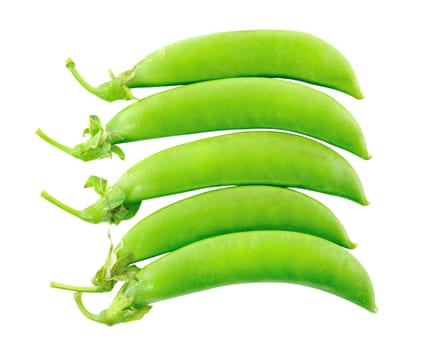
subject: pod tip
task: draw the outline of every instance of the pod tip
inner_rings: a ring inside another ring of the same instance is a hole
[[[355,249],[357,247],[357,243],[350,241],[348,241],[347,244],[347,248],[350,249]]]
[[[365,160],[369,160],[373,157],[372,156],[369,152],[365,150],[365,151],[359,154],[360,157]]]
[[[69,57],[65,59],[65,63],[66,67],[75,66],[75,62]]]

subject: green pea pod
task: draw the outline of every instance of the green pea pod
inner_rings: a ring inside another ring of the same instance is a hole
[[[44,134],[40,129],[36,133],[48,142],[75,157],[87,161],[107,157],[111,157],[112,153],[117,153],[123,159],[124,155],[117,145],[124,143],[155,138],[220,130],[259,128],[286,130],[310,136],[324,141],[353,153],[365,159],[370,158],[362,131],[355,119],[342,105],[328,95],[306,86],[286,81],[267,78],[251,78],[223,79],[192,84],[165,91],[148,97],[134,103],[121,111],[111,119],[104,129],[96,116],[90,116],[90,125],[86,132],[92,136],[88,141],[71,148],[61,145]]]
[[[112,80],[96,88],[88,84],[81,76],[75,68],[75,64],[71,59],[67,59],[66,64],[72,73],[82,86],[95,95],[105,100],[110,101],[133,98],[130,88],[187,84],[195,82],[225,78],[254,76],[263,77],[275,77],[292,79],[327,87],[341,91],[360,99],[363,98],[358,81],[350,64],[344,56],[335,48],[325,41],[312,35],[300,32],[280,30],[253,30],[247,31],[223,32],[191,38],[174,43],[161,48],[144,58],[131,69],[116,77],[110,72]]]
[[[105,264],[98,272],[93,280],[94,285],[101,288],[89,288],[85,291],[111,290],[117,280],[126,279],[129,273],[133,273],[133,268],[128,265],[153,257],[158,256],[199,240],[218,235],[241,231],[266,230],[288,230],[312,234],[323,238],[350,249],[356,246],[349,238],[345,229],[336,216],[324,205],[312,198],[304,194],[284,188],[272,186],[236,186],[229,188],[219,189],[202,193],[182,200],[167,206],[157,211],[143,219],[127,232],[118,244],[115,250],[111,249]]]
[[[293,283],[315,288],[334,294],[373,312],[377,311],[372,283],[364,267],[349,253],[343,248],[322,238],[300,233],[285,231],[254,231],[234,233],[208,238],[188,245],[166,255],[137,271],[134,276],[121,287],[109,308],[96,315],[89,312],[84,306],[81,299],[81,293],[76,293],[76,300],[80,309],[89,319],[110,325],[139,319],[151,309],[149,304],[176,297],[217,287],[235,284],[258,282],[282,282]]]
[[[107,222],[116,224],[135,215],[143,200],[204,188],[235,185],[272,185],[307,189],[344,197],[364,205],[368,204],[360,179],[350,164],[339,154],[323,144],[301,136],[277,132],[258,131],[254,132],[243,132],[213,137],[191,142],[164,150],[142,160],[122,175],[114,185],[106,189],[97,202],[81,211],[75,210],[60,202],[44,191],[41,196],[79,218],[92,223]]]

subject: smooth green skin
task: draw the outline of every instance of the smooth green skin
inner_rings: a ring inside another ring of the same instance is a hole
[[[366,271],[359,261],[343,248],[322,238],[300,233],[285,231],[253,231],[235,233],[213,237],[190,244],[166,255],[139,270],[134,277],[122,286],[109,308],[96,315],[89,313],[82,304],[80,293],[76,298],[78,305],[83,313],[92,320],[110,325],[140,319],[150,308],[149,304],[176,297],[217,287],[235,284],[255,282],[284,282],[298,284],[319,289],[344,298],[372,312],[377,311],[372,283]]]
[[[350,241],[343,226],[334,214],[325,206],[318,201],[304,194],[286,188],[271,186],[237,186],[207,192],[181,200],[163,208],[140,221],[123,238],[115,253],[118,259],[124,258],[129,259],[129,263],[133,263],[171,251],[189,243],[212,236],[232,232],[258,230],[287,230],[310,233],[327,239],[348,248],[355,248],[354,243]]]
[[[170,136],[220,130],[258,128],[280,129],[296,132],[314,137],[340,147],[358,155],[363,158],[369,158],[361,128],[349,111],[333,98],[321,92],[304,85],[278,79],[253,77],[223,79],[192,84],[165,91],[134,103],[120,112],[107,123],[106,129],[113,144]]]
[[[93,116],[91,116],[91,127],[90,131],[93,135],[88,141],[73,148],[63,146],[59,148],[77,158],[86,161],[113,156],[114,149],[112,145],[129,142],[171,136],[221,130],[261,128],[285,130],[304,134],[324,141],[353,153],[365,159],[370,158],[362,131],[354,117],[339,103],[328,95],[306,86],[291,82],[269,78],[251,78],[222,79],[192,84],[172,89],[150,96],[132,104],[121,111],[108,122],[105,129],[97,125],[93,127]],[[51,143],[39,130],[38,134]]]
[[[238,186],[229,188],[214,190],[187,198],[167,206],[157,211],[138,222],[121,240],[114,251],[109,255],[104,265],[98,272],[92,282],[106,290],[111,290],[117,280],[123,280],[128,273],[127,268],[129,264],[166,253],[196,241],[210,237],[233,232],[260,230],[287,230],[312,234],[331,241],[344,247],[352,249],[356,246],[349,238],[345,229],[336,216],[325,206],[316,200],[304,194],[281,187],[269,186]]]
[[[243,132],[207,138],[166,149],[142,160],[127,171],[114,185],[107,189],[97,202],[81,211],[69,208],[43,191],[42,196],[63,209],[84,220],[94,223],[105,221],[116,224],[123,220],[133,217],[143,200],[199,189],[221,186],[240,185],[271,185],[301,188],[321,192],[346,198],[364,205],[368,204],[360,179],[350,164],[339,154],[323,144],[301,136],[278,132],[263,131]]]
[[[247,31],[223,32],[186,39],[163,47],[149,55],[130,70],[123,73],[116,77],[111,75],[112,80],[95,88],[84,81],[75,68],[75,64],[71,59],[67,59],[67,66],[80,83],[89,91],[99,97],[109,101],[133,98],[130,89],[140,87],[176,85],[224,78],[253,76],[287,78],[327,87],[341,91],[359,99],[363,98],[358,81],[350,64],[344,56],[335,48],[325,41],[312,35],[300,32],[280,30],[253,30]]]

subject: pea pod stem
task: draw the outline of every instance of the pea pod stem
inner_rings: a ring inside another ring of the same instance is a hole
[[[40,196],[56,206],[74,216],[78,218],[83,219],[82,215],[80,210],[77,210],[69,206],[58,200],[45,191],[42,191],[40,195]]]
[[[75,62],[70,58],[67,58],[65,61],[66,66],[72,74],[82,87],[83,87],[89,92],[95,95],[100,97],[98,94],[98,90],[87,82],[79,73],[76,68]]]
[[[89,311],[84,305],[82,298],[82,293],[78,292],[74,294],[74,298],[77,306],[84,316],[93,321],[111,326],[117,323],[122,322],[128,322],[142,318],[145,314],[149,312],[152,307],[148,305],[138,308],[130,306],[125,310],[123,310],[123,306],[131,304],[131,298],[124,298],[121,300],[117,300],[114,305],[111,306],[110,309],[103,311],[98,314],[94,314]]]
[[[79,154],[80,152],[76,153],[75,150],[80,147],[69,147],[53,139],[49,136],[44,133],[39,127],[36,131],[36,135],[38,135],[41,139],[45,141],[49,144],[67,154],[78,159],[83,159],[84,156]]]
[[[80,286],[76,286],[64,284],[52,281],[50,285],[52,288],[64,290],[78,292],[83,293],[81,292],[90,293],[101,293],[109,291],[110,290],[106,290],[99,286],[83,286],[85,287]]]
[[[89,92],[100,98],[110,102],[118,99],[125,100],[130,100],[135,98],[130,91],[130,89],[125,85],[127,80],[131,77],[131,72],[127,72],[123,73],[118,77],[112,77],[111,71],[110,74],[112,81],[108,82],[97,87],[94,87],[87,82],[80,74],[76,68],[76,63],[70,58],[65,59],[66,66],[78,82],[84,88]]]
[[[71,147],[68,147],[58,142],[47,135],[39,128],[36,130],[36,134],[45,141],[56,148],[72,156],[74,156]]]
[[[94,314],[87,310],[87,309],[84,305],[82,299],[82,292],[77,292],[75,293],[74,294],[74,298],[79,309],[82,313],[85,316],[89,319],[93,321],[100,322],[100,320],[99,315]]]

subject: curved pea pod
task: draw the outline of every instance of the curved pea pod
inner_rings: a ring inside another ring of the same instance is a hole
[[[172,298],[217,287],[235,284],[259,282],[280,282],[293,283],[315,288],[339,296],[372,312],[377,311],[372,283],[368,274],[359,261],[342,247],[321,238],[305,234],[286,231],[253,231],[235,233],[213,237],[190,244],[164,256],[137,271],[134,276],[121,287],[109,308],[96,315],[89,312],[83,305],[80,292],[76,294],[76,301],[81,311],[92,320],[110,325],[139,319],[151,309],[150,304]]]
[[[44,134],[41,130],[37,130],[37,134],[50,143],[76,158],[86,161],[112,156],[114,152],[124,159],[124,155],[117,145],[129,142],[171,136],[221,130],[263,128],[291,131],[316,138],[351,152],[365,159],[370,158],[361,128],[349,111],[333,98],[307,86],[287,81],[268,78],[234,78],[209,81],[183,86],[152,95],[134,103],[122,110],[107,123],[105,129],[101,126],[99,118],[91,115],[89,128],[85,131],[91,135],[89,140],[72,148],[60,144]]]
[[[360,99],[364,97],[352,67],[345,57],[335,48],[324,40],[309,34],[300,32],[280,30],[252,30],[248,31],[222,32],[187,39],[163,47],[144,58],[131,69],[116,77],[111,73],[111,81],[96,87],[89,85],[81,76],[75,68],[75,64],[71,59],[67,59],[66,64],[72,73],[82,86],[95,95],[108,101],[133,98],[130,88],[177,85],[224,78],[250,76],[288,78],[327,87],[341,91]]]
[[[59,207],[88,222],[97,223],[104,221],[116,224],[135,215],[143,200],[199,189],[222,186],[241,185],[270,185],[301,188],[339,196],[349,199],[364,205],[368,204],[360,179],[350,164],[339,154],[323,144],[301,136],[277,132],[257,131],[255,132],[243,132],[207,138],[173,147],[149,156],[132,167],[111,187],[107,188],[105,181],[95,177],[91,178],[88,185],[93,186],[101,196],[97,202],[81,211],[75,210],[60,202],[46,192],[41,192],[43,197]]]
[[[281,187],[269,186],[235,186],[235,187],[213,190],[187,198],[167,206],[144,218],[129,230],[120,241],[115,249],[111,250],[104,265],[98,272],[93,280],[94,285],[99,287],[92,291],[111,290],[117,280],[124,280],[128,274],[133,272],[131,264],[172,251],[193,242],[218,235],[241,231],[268,230],[288,230],[307,233],[318,236],[350,249],[356,246],[349,238],[344,227],[335,215],[325,206],[318,201],[304,194]]]

